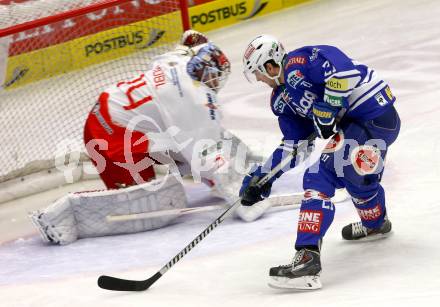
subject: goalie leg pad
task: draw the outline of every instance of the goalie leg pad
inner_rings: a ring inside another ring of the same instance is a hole
[[[127,215],[162,210],[182,208],[186,207],[187,203],[185,193],[182,184],[173,176],[167,176],[162,180],[157,180],[139,185],[120,190],[76,194],[74,199],[72,199],[72,205],[78,225],[78,234],[79,238],[132,233],[140,232],[148,230],[160,228],[169,224],[177,216],[167,216],[148,219],[132,220],[113,222],[107,222],[107,216],[112,215]]]
[[[174,176],[168,176],[161,180],[157,180],[124,189],[70,194],[66,196],[62,206],[57,202],[43,211],[32,214],[35,225],[49,237],[53,236],[48,230],[56,229],[58,237],[48,241],[59,244],[67,244],[81,238],[141,232],[162,227],[167,225],[179,215],[167,216],[145,219],[130,219],[119,221],[108,221],[107,216],[129,215],[160,210],[186,208],[187,202],[183,186]],[[62,225],[59,218],[53,217],[63,216]],[[67,225],[66,220],[74,221]],[[70,235],[75,232],[76,236]],[[72,226],[69,228],[65,225]]]
[[[60,245],[68,244],[77,240],[78,236],[77,227],[77,223],[74,216],[70,201],[70,196],[66,195],[56,201],[47,208],[40,211],[40,210],[30,213],[29,217],[38,230],[43,240],[43,241],[55,244],[62,244]]]

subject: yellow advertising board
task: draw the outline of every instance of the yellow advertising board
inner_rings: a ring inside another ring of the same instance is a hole
[[[254,17],[263,15],[277,11],[282,9],[283,5],[283,0],[218,0],[189,8],[190,22],[191,28],[203,32],[234,24]]]
[[[5,81],[5,88],[9,89],[50,77],[119,58],[141,50],[156,47],[168,43],[174,43],[179,39],[182,31],[180,12],[175,12],[145,20],[82,37],[63,43],[8,58],[7,71]],[[161,22],[159,18],[167,20]]]
[[[183,32],[180,12],[173,12],[134,23],[74,39],[69,41],[8,58],[7,69],[4,86],[5,89],[10,89],[33,82],[122,57],[143,49],[154,48],[164,44],[177,42]],[[311,1],[312,0],[217,0],[189,8],[190,22],[191,28],[203,32],[223,27],[277,11],[289,6]]]
[[[312,1],[310,0],[282,0],[282,4],[283,8],[297,5],[308,2]]]

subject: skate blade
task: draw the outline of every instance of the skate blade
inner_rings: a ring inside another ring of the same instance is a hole
[[[388,238],[388,237],[392,235],[393,232],[391,230],[390,232],[383,234],[377,233],[379,234],[370,235],[366,237],[361,238],[356,240],[346,240],[344,241],[356,243],[357,242],[368,242],[377,241]]]
[[[292,278],[280,277],[270,276],[270,279],[268,283],[269,287],[277,289],[286,289],[309,290],[314,290],[322,288],[322,285],[319,276],[305,276],[296,278]]]

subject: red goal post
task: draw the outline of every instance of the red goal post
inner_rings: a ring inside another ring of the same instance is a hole
[[[14,1],[0,0],[0,203],[30,193],[36,192],[77,180],[85,175],[82,162],[87,160],[82,142],[83,125],[88,114],[101,91],[114,83],[136,75],[148,68],[149,59],[174,48],[184,30],[189,29],[189,21],[187,0],[28,0]],[[32,181],[37,178],[37,187]],[[35,185],[35,191],[28,188]],[[71,177],[65,175],[71,171]]]

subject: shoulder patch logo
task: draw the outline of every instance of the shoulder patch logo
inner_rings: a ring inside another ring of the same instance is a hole
[[[385,92],[390,101],[392,101],[394,99],[394,95],[393,95],[389,86],[388,85],[385,89]]]
[[[326,87],[331,90],[338,91],[347,91],[349,87],[349,83],[347,79],[342,79],[334,78],[335,77],[331,78],[326,82]]]

